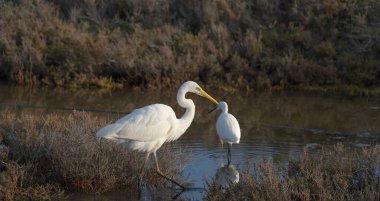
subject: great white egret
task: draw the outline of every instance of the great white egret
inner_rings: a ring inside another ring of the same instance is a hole
[[[233,143],[237,143],[238,144],[240,140],[241,133],[239,124],[236,118],[228,112],[228,106],[226,102],[222,101],[217,105],[217,107],[216,108],[210,111],[211,112],[217,109],[218,109],[222,111],[220,115],[217,120],[216,125],[217,133],[222,143],[222,145],[225,141],[228,145],[228,151],[227,155],[228,159],[228,164],[230,164],[231,160],[231,147]]]
[[[163,104],[153,104],[134,110],[129,114],[118,120],[114,123],[106,126],[102,128],[96,133],[97,137],[101,137],[124,144],[129,150],[135,150],[147,153],[139,176],[139,184],[144,170],[151,153],[153,153],[156,164],[156,170],[158,174],[184,189],[186,188],[174,180],[166,176],[161,172],[156,155],[156,151],[166,142],[174,141],[181,137],[188,128],[193,120],[195,113],[195,107],[194,102],[190,99],[186,99],[185,94],[189,92],[202,96],[217,104],[219,103],[208,94],[196,83],[192,81],[187,81],[180,86],[177,95],[177,101],[180,106],[186,109],[185,113],[181,118],[177,119],[176,115],[172,108]]]

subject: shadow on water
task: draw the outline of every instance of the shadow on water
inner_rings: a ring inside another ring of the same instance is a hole
[[[239,167],[247,162],[260,162],[264,160],[269,160],[279,163],[287,164],[290,158],[296,158],[302,153],[305,146],[312,147],[335,144],[339,142],[357,147],[363,147],[380,142],[380,100],[320,94],[279,92],[275,94],[262,93],[258,94],[253,93],[240,95],[236,94],[225,94],[207,91],[219,100],[223,100],[229,103],[229,110],[239,121],[242,131],[241,143],[232,147],[233,164]],[[67,112],[73,109],[80,110],[84,109],[99,115],[108,116],[110,122],[114,121],[133,109],[154,103],[162,103],[172,106],[178,117],[185,112],[176,102],[176,91],[158,91],[120,90],[111,91],[103,90],[73,90],[54,88],[30,88],[0,85],[0,98],[0,106],[13,105],[18,110],[45,110],[49,112]],[[200,97],[190,94],[186,96],[194,100],[197,112],[193,123],[189,129],[176,143],[175,148],[187,153],[191,158],[182,173],[182,178],[194,186],[194,190],[186,191],[180,194],[179,198],[198,200],[202,199],[205,187],[205,180],[209,180],[217,176],[223,179],[222,174],[226,178],[236,176],[236,172],[229,167],[219,165],[226,160],[226,150],[222,148],[215,130],[215,123],[219,113],[208,114],[209,110],[213,107],[208,101]],[[72,195],[72,200],[123,200],[127,197],[131,200],[137,199],[136,188],[117,192],[94,195],[76,194]],[[177,192],[170,189],[161,190],[144,191],[143,200],[166,199],[175,196]],[[33,106],[26,109],[20,106]]]

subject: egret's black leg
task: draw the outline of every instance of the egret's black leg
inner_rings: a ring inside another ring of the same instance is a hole
[[[228,165],[230,165],[231,161],[231,144],[228,143]]]
[[[185,187],[173,179],[170,178],[166,176],[160,171],[157,158],[156,156],[156,152],[153,152],[154,156],[156,162],[157,174],[173,183],[182,188],[183,190],[186,189]]]

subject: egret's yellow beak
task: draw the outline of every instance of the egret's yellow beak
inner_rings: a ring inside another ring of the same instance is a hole
[[[212,97],[202,89],[200,89],[200,95],[208,99],[214,103],[214,104],[218,105],[218,102]]]

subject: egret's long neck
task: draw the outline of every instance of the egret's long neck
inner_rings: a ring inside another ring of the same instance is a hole
[[[195,112],[195,107],[194,102],[190,99],[186,99],[185,96],[188,91],[185,89],[181,89],[178,91],[177,98],[178,104],[182,107],[186,109],[186,111],[184,115],[179,119],[178,120],[178,129],[177,138],[178,138],[187,130],[194,118]]]
[[[227,105],[223,105],[222,109],[221,107],[222,113],[228,113],[228,106]]]

